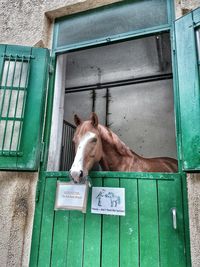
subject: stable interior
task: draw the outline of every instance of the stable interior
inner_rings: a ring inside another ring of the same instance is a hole
[[[163,33],[132,40],[78,51],[67,54],[65,88],[63,127],[62,144],[60,166],[60,170],[69,170],[74,158],[74,151],[72,143],[72,139],[75,129],[73,119],[74,114],[78,114],[83,119],[88,119],[92,111],[96,112],[99,118],[100,123],[107,126],[119,136],[123,142],[127,144],[133,151],[145,157],[152,157],[163,156],[176,158],[176,148],[174,106],[170,37],[169,33]]]

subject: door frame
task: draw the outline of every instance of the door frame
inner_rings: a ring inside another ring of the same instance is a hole
[[[52,55],[50,67],[50,75],[48,92],[46,113],[44,133],[44,156],[41,165],[37,189],[36,197],[36,201],[43,197],[43,192],[45,184],[44,178],[44,174],[48,169],[48,152],[50,147],[51,137],[51,129],[55,122],[52,122],[53,116],[53,112],[57,114],[55,110],[54,99],[55,98],[59,99],[60,95],[57,88],[62,87],[63,78],[60,84],[59,79],[61,75],[59,73],[63,65],[65,54],[73,51],[82,50],[103,45],[103,43],[92,42],[88,45],[82,44],[77,44],[68,48],[63,48],[59,50],[52,49]],[[182,162],[180,150],[181,145],[180,130],[180,112],[178,102],[179,97],[178,92],[178,77],[176,57],[174,52],[176,48],[175,47],[175,32],[173,23],[167,27],[156,27],[152,30],[146,31],[142,30],[126,36],[125,34],[121,37],[109,42],[109,44],[117,42],[135,39],[153,35],[157,32],[157,33],[169,31],[171,39],[171,51],[172,63],[173,81],[174,103],[175,129],[176,131],[176,141],[179,171],[178,173],[181,177],[183,207],[184,219],[185,241],[186,250],[187,266],[191,266],[190,251],[189,224],[188,208],[187,191],[187,187],[186,174],[182,170]],[[174,20],[174,7],[172,3],[168,0],[168,5],[170,5],[171,13],[170,17],[173,22]],[[41,216],[42,206],[40,211],[37,207],[35,217]],[[140,173],[140,177],[146,177],[148,173]],[[57,34],[57,30],[55,27],[54,32],[54,38]],[[67,173],[60,172],[61,177]],[[34,222],[34,224],[35,231],[38,227]],[[94,176],[95,172],[91,175]],[[95,174],[98,176],[98,173]]]

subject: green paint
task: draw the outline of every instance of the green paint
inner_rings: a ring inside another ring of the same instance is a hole
[[[125,188],[125,198],[126,216],[122,217],[120,217],[120,267],[134,266],[138,266],[139,264],[139,248],[138,244],[139,240],[138,233],[138,198],[137,183],[137,179],[121,179],[120,182],[120,187]]]
[[[52,251],[51,266],[57,267],[62,266],[66,266],[67,259],[67,255],[66,250],[67,252],[68,238],[68,233],[69,215],[69,211],[55,211],[55,218],[54,223],[53,238]]]
[[[160,266],[164,267],[172,266],[183,267],[190,266],[190,260],[186,266],[185,241],[182,190],[180,174],[164,174],[165,179],[147,178],[150,174],[142,173],[138,173],[138,179],[134,173],[120,173],[123,178],[119,178],[119,173],[111,173],[106,173],[106,178],[93,178],[93,186],[116,187],[120,187],[125,188],[126,206],[126,216],[124,217],[91,214],[91,191],[90,191],[87,210],[85,215],[77,211],[58,211],[54,212],[54,205],[57,179],[68,180],[67,174],[59,172],[42,172],[46,185],[41,187],[44,192],[37,203],[37,211],[35,220],[36,226],[33,235],[32,250],[30,267],[43,266],[70,266],[74,267],[78,266],[87,267],[94,266],[115,267],[119,266],[123,267],[140,266]],[[177,208],[177,230],[173,230],[171,208]],[[37,219],[41,216],[41,221]]]
[[[37,185],[37,189],[36,193],[37,193],[36,197],[37,197],[36,207],[35,211],[33,228],[32,241],[30,259],[30,266],[37,266],[38,257],[40,240],[41,232],[42,212],[43,214],[44,198],[45,194],[44,194],[46,182],[46,177],[44,173],[39,173],[39,176],[40,178]]]
[[[180,134],[181,140],[180,156],[183,162],[183,170],[187,171],[191,171],[200,170],[200,104],[199,100],[200,98],[199,71],[196,47],[196,39],[193,16],[192,12],[180,19],[175,22],[176,47],[176,51],[178,72],[179,96],[180,120],[180,124],[181,130]],[[200,12],[199,9],[194,13],[196,14]],[[197,19],[197,16],[194,17]]]
[[[182,191],[182,201],[183,205],[184,221],[184,225],[185,241],[186,254],[187,266],[191,266],[191,261],[190,244],[190,240],[189,225],[189,221],[188,204],[187,186],[187,178],[186,173],[183,173],[181,177],[181,181],[182,183],[181,187]]]
[[[50,76],[49,74],[49,81],[47,95],[47,100],[46,107],[44,111],[44,115],[45,113],[46,115],[44,126],[44,135],[43,139],[44,147],[44,153],[43,162],[41,165],[41,170],[45,171],[47,167],[48,157],[48,151],[50,140],[51,127],[52,115],[53,106],[54,88],[55,76],[56,62],[56,58],[55,54],[53,55],[52,55],[50,63],[54,71]]]
[[[67,252],[67,266],[80,267],[82,267],[83,253],[84,232],[85,216],[81,212],[77,211],[70,211],[69,216],[68,244],[66,254]]]
[[[3,113],[3,105],[1,105],[0,119],[2,123],[5,122],[5,128],[2,139],[2,145],[0,149],[0,169],[19,170],[38,170],[40,159],[40,153],[44,114],[44,104],[47,79],[47,69],[49,58],[49,51],[46,49],[7,45],[0,45],[0,71],[1,75],[0,80],[0,88],[2,92],[2,103],[6,102],[6,93],[10,91],[10,95],[7,97],[8,101],[6,114]],[[19,81],[17,86],[14,80],[16,68],[16,64],[21,64],[21,68],[19,71]],[[17,111],[17,104],[19,105],[20,93],[24,93],[22,104],[20,104],[22,110],[20,117]],[[6,62],[8,62],[8,69],[4,83],[2,83],[2,76],[4,67]],[[18,136],[15,142],[16,146],[15,149],[12,148],[13,144],[15,128],[19,124]],[[10,112],[14,95],[16,95],[14,113],[10,116]],[[27,67],[26,77],[23,84],[20,84],[23,76],[24,63]],[[11,64],[14,64],[13,69],[13,75],[10,75],[9,69],[11,69]],[[11,122],[13,126],[8,132]],[[8,87],[7,85],[7,81],[9,81]]]
[[[102,216],[91,214],[91,190],[90,188],[90,193],[88,199],[87,213],[85,219],[85,224],[84,245],[83,267],[100,266],[101,260],[100,256],[101,246],[101,228]],[[99,178],[93,181],[93,186],[102,186],[102,180],[103,179]],[[93,240],[92,242],[90,241]]]
[[[181,198],[180,196],[181,188],[179,184],[178,187],[176,181],[171,182],[163,181],[158,181],[158,198],[159,218],[160,248],[160,252],[161,266],[166,267],[170,266],[174,266],[174,258],[177,262],[177,266],[185,266],[186,263],[184,255],[184,250],[183,248],[184,242],[182,238],[183,229],[181,227],[181,234],[180,232],[180,228],[183,224],[183,222],[179,220],[177,222],[177,230],[173,229],[172,224],[172,207],[175,207],[177,210],[177,216],[178,220],[182,209],[179,205],[180,205]],[[179,247],[177,251],[174,247]],[[181,247],[178,246],[181,241]]]
[[[51,264],[51,266],[57,267],[62,266],[66,266],[67,259],[67,255],[66,251],[67,251],[68,240],[68,236],[69,216],[69,211],[55,211],[54,225],[53,234],[52,253]],[[60,179],[60,181],[66,181],[66,179]]]
[[[39,248],[38,262],[37,266],[43,267],[47,266],[46,267],[50,266],[51,258],[52,240],[53,234],[52,236],[54,224],[54,211],[55,195],[55,191],[57,179],[56,178],[54,179],[47,179],[46,182],[44,197],[44,202],[42,218],[41,231],[41,235],[40,239]]]
[[[171,0],[164,1],[164,0],[150,2],[145,0],[141,1],[133,1],[128,0],[112,4],[86,11],[56,19],[54,28],[53,51],[60,52],[96,45],[110,43],[121,40],[134,37],[135,36],[147,34],[155,32],[159,29],[159,31],[169,29],[172,23],[172,5]],[[120,18],[127,17],[127,22]],[[156,8],[157,7],[160,12],[155,12]],[[88,31],[91,25],[95,26]],[[122,27],[116,27],[119,23]],[[110,27],[107,27],[108,23]]]
[[[140,266],[142,267],[155,266],[159,266],[159,238],[158,215],[157,195],[156,186],[156,181],[150,181],[138,180],[138,190],[139,212],[139,236],[140,242],[139,240],[140,254]]]
[[[101,255],[102,253],[102,260],[101,258],[102,263],[101,266],[103,267],[107,267],[111,266],[115,267],[119,266],[119,255],[120,251],[119,242],[119,230],[120,232],[119,225],[119,217],[117,216],[109,216],[103,215],[102,236],[102,250]],[[106,180],[103,182],[103,186],[106,187],[119,187],[119,179],[116,179],[113,178]]]

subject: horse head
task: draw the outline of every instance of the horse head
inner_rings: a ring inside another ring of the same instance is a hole
[[[74,115],[74,122],[77,127],[73,138],[73,142],[75,146],[75,151],[76,153],[74,161],[71,168],[69,172],[71,177],[75,183],[80,183],[84,182],[88,174],[89,170],[93,167],[95,163],[99,162],[102,156],[102,144],[98,128],[98,118],[96,114],[92,113],[89,120],[83,121],[77,116],[79,115]]]

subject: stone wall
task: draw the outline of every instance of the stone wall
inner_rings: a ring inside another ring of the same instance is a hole
[[[7,266],[28,266],[31,238],[35,201],[35,193],[38,175],[37,173],[19,172],[0,172],[0,264],[2,267]],[[0,0],[0,43],[25,45],[43,47],[51,47],[52,35],[52,28],[54,20],[57,17],[94,8],[106,4],[117,2],[117,0],[21,0]],[[190,224],[191,250],[193,267],[199,267],[200,259],[200,174],[192,174],[188,176],[188,191]],[[200,0],[175,0],[176,14],[177,18],[200,5]]]

